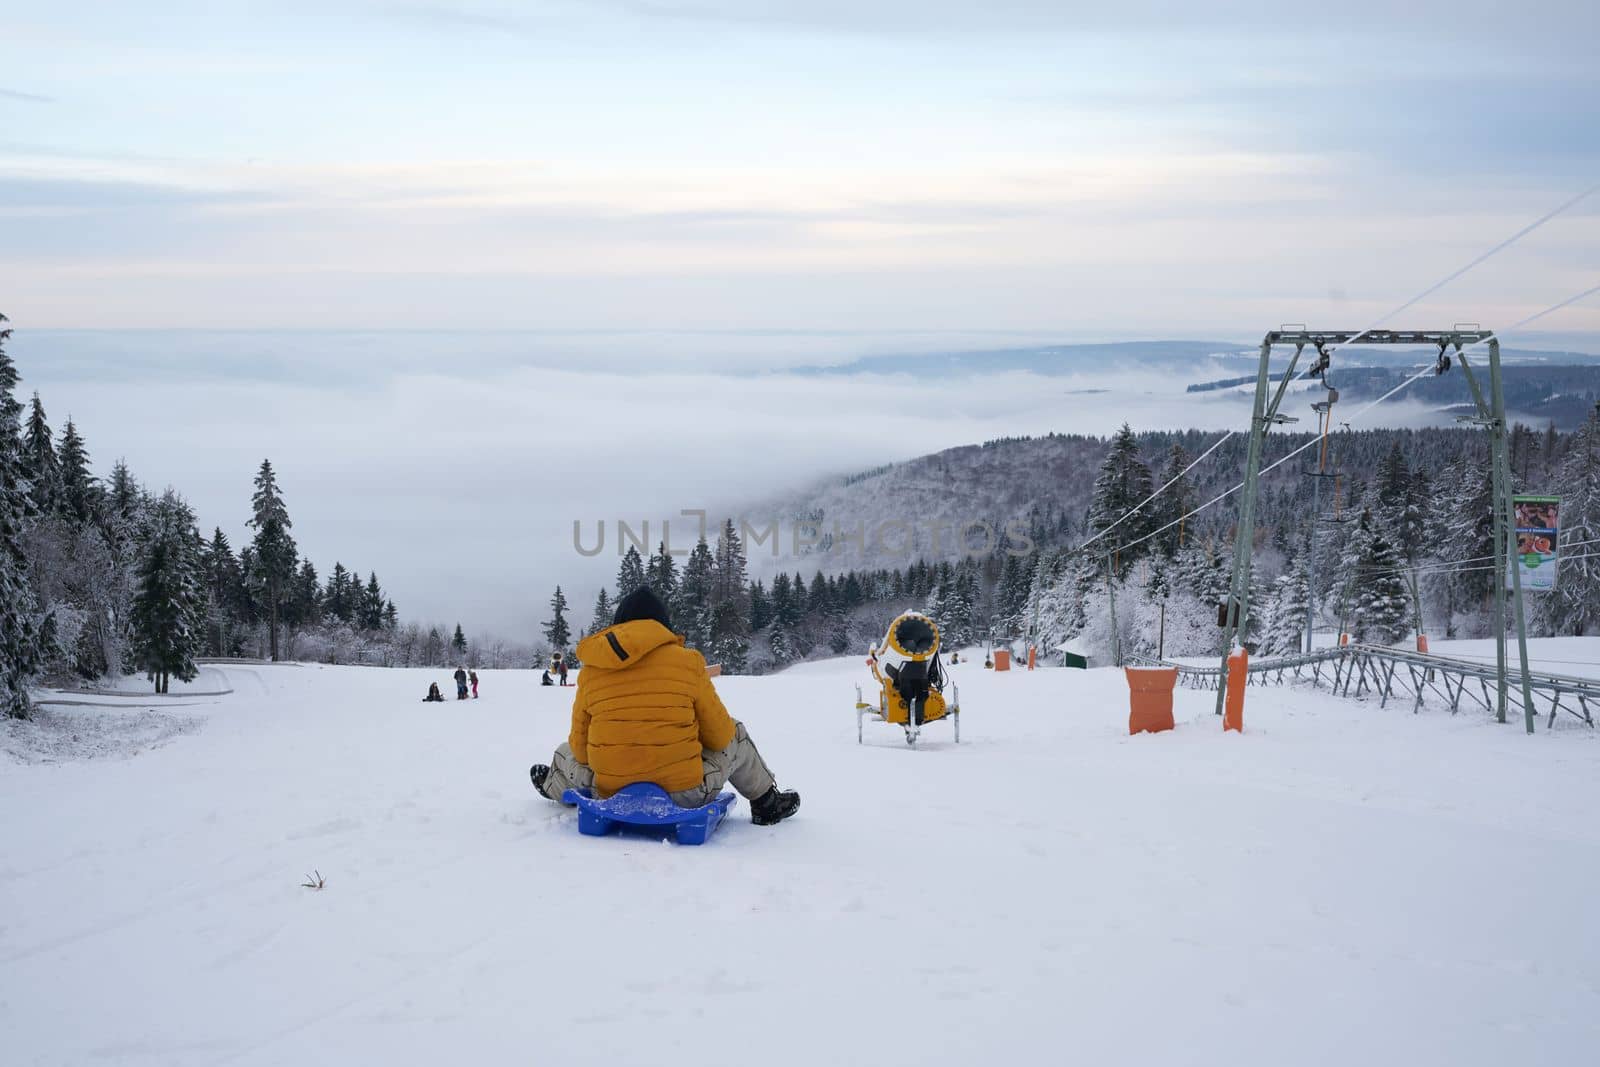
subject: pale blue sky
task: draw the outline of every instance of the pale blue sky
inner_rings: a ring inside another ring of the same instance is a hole
[[[1600,79],[1591,51],[1600,31],[1594,3],[1278,4],[1117,3],[777,0],[406,3],[0,4],[0,295],[18,325],[196,327],[778,328],[1249,333],[1283,318],[1365,321],[1580,188],[1600,172]],[[1433,302],[1434,316],[1512,321],[1594,281],[1600,205],[1591,204]],[[1560,328],[1600,327],[1600,312],[1575,308]]]
[[[525,2],[0,3],[0,306],[18,329],[10,350],[56,422],[76,417],[102,471],[120,454],[146,482],[189,492],[204,522],[240,533],[250,474],[265,454],[277,464],[307,553],[379,571],[408,615],[530,633],[558,580],[582,607],[616,561],[578,561],[569,545],[571,520],[669,515],[681,507],[736,505],[812,477],[1006,433],[1239,424],[1236,409],[1184,400],[1180,378],[1093,366],[1072,384],[1013,374],[998,382],[728,376],[719,372],[846,360],[858,354],[1103,339],[1182,337],[1248,342],[1282,321],[1360,328],[1600,177],[1600,4],[1496,2],[1199,4],[1142,0],[1084,6],[1044,0],[529,0]],[[1427,327],[1469,320],[1502,327],[1600,281],[1600,195],[1391,323]],[[1600,300],[1540,322],[1557,335],[1600,331]],[[1115,403],[1067,386],[1117,388]]]

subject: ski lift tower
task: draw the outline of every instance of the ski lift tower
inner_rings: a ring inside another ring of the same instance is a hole
[[[1305,654],[1313,651],[1315,617],[1317,609],[1316,582],[1316,537],[1318,524],[1323,522],[1320,503],[1321,486],[1324,479],[1339,476],[1327,473],[1328,433],[1332,423],[1332,410],[1340,394],[1326,378],[1328,354],[1320,350],[1312,371],[1321,368],[1323,383],[1327,390],[1327,398],[1310,405],[1318,416],[1320,441],[1318,465],[1315,470],[1303,472],[1314,481],[1313,503],[1305,565],[1307,580],[1307,602],[1305,628]]]
[[[1318,355],[1304,377],[1322,377],[1330,365],[1330,348],[1352,343],[1437,348],[1435,374],[1444,374],[1452,365],[1452,350],[1466,377],[1479,414],[1462,419],[1487,428],[1490,438],[1496,577],[1494,581],[1497,667],[1497,721],[1505,723],[1508,692],[1506,658],[1507,603],[1506,596],[1507,562],[1515,556],[1512,494],[1509,468],[1498,336],[1473,324],[1461,324],[1444,331],[1312,331],[1297,323],[1267,332],[1261,345],[1244,484],[1236,533],[1229,597],[1220,614],[1223,630],[1216,714],[1222,715],[1227,687],[1228,657],[1235,644],[1241,644],[1249,621],[1249,577],[1255,530],[1255,514],[1264,440],[1269,428],[1296,420],[1278,413],[1279,406],[1307,345]],[[1533,707],[1528,676],[1527,651],[1520,568],[1509,567],[1520,667],[1520,679],[1526,731],[1533,734]],[[1480,344],[1488,344],[1488,393],[1487,400],[1464,349]],[[1294,352],[1269,401],[1271,351],[1278,345],[1294,345]]]

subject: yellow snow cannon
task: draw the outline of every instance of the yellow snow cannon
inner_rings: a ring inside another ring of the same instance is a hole
[[[955,742],[959,743],[959,693],[952,682],[948,703],[944,694],[947,679],[939,660],[940,636],[938,626],[932,618],[918,612],[906,612],[894,620],[880,643],[868,650],[867,663],[879,687],[878,700],[876,706],[865,701],[858,685],[856,705],[859,743],[863,743],[863,722],[870,715],[879,721],[903,727],[907,745],[915,745],[923,725],[949,717],[953,725]]]

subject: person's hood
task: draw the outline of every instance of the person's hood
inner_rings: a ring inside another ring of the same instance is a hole
[[[654,619],[640,619],[614,625],[580,641],[576,649],[579,662],[587,669],[625,669],[634,665],[648,653],[665,644],[684,644],[684,639]]]

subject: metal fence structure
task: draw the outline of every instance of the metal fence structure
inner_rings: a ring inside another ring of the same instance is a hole
[[[1327,685],[1335,696],[1357,698],[1377,696],[1383,708],[1390,699],[1410,699],[1413,713],[1419,712],[1428,696],[1436,696],[1454,715],[1465,704],[1495,714],[1499,668],[1494,664],[1361,643],[1306,653],[1252,660],[1247,666],[1247,685],[1263,686],[1305,680],[1314,686]],[[1594,708],[1600,705],[1600,679],[1528,671],[1529,715],[1546,715],[1548,729],[1562,712],[1594,728]],[[1154,659],[1147,662],[1177,668],[1180,683],[1197,689],[1218,690],[1222,669]],[[1513,702],[1523,695],[1517,686],[1508,687]]]

